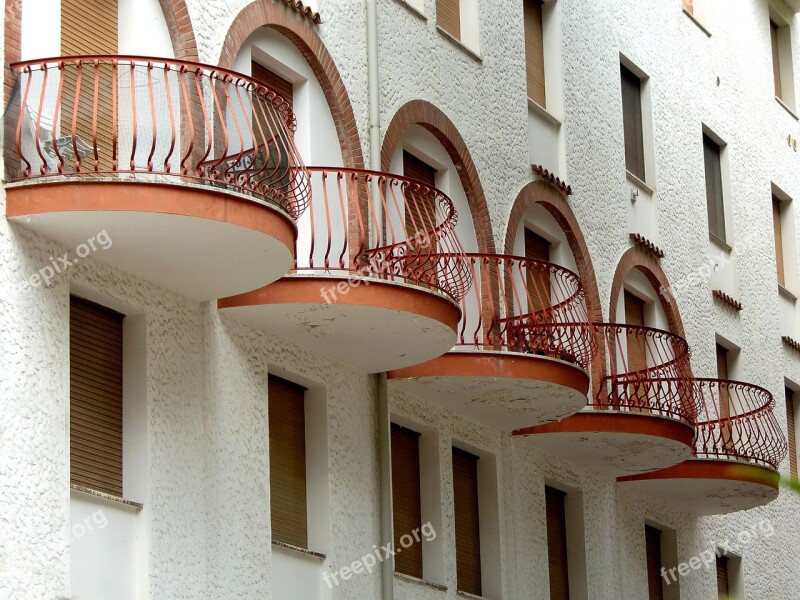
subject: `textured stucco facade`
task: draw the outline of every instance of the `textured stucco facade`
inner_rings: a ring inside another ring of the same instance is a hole
[[[137,520],[138,591],[133,597],[160,600],[207,598],[274,598],[274,549],[270,537],[267,372],[289,377],[313,389],[328,426],[322,439],[327,470],[327,513],[319,521],[325,558],[313,563],[311,572],[334,571],[369,552],[381,538],[376,379],[221,315],[214,302],[196,303],[103,264],[101,251],[54,278],[51,285],[24,289],[24,282],[53,257],[71,251],[3,218],[0,229],[0,597],[17,600],[71,597],[69,430],[69,295],[73,292],[144,317],[146,481]],[[640,199],[655,225],[646,235],[667,253],[660,264],[673,290],[697,376],[713,376],[715,334],[741,348],[732,377],[762,385],[775,396],[777,418],[785,429],[784,380],[800,385],[800,355],[781,342],[781,335],[800,337],[799,323],[786,318],[776,286],[771,209],[771,182],[791,198],[800,199],[800,156],[786,141],[800,136],[799,121],[773,98],[767,0],[707,0],[707,33],[683,12],[680,0],[556,0],[564,100],[552,109],[563,123],[562,177],[574,190],[569,202],[588,246],[605,321],[609,318],[616,265],[630,245],[631,184],[626,177],[619,72],[620,54],[649,76],[654,171],[648,182],[654,193]],[[394,598],[457,599],[450,445],[455,441],[494,457],[496,470],[498,591],[487,598],[549,599],[544,484],[567,487],[581,503],[586,586],[573,591],[578,600],[644,600],[647,596],[643,526],[653,522],[675,531],[680,562],[768,522],[771,528],[741,548],[745,597],[761,600],[800,599],[800,497],[786,491],[766,507],[719,517],[694,517],[533,447],[528,441],[468,421],[390,387],[391,415],[435,433],[438,462],[440,577],[435,586],[395,577]],[[421,14],[400,0],[377,0],[381,134],[408,101],[426,100],[444,113],[459,132],[477,169],[497,250],[507,247],[506,230],[514,203],[531,175],[521,0],[478,1],[480,47],[475,56],[436,29],[436,0],[426,0]],[[324,24],[313,27],[332,57],[349,96],[365,162],[369,164],[366,4],[360,0],[317,0]],[[710,275],[699,276],[715,251],[708,239],[702,141],[703,125],[727,143],[733,282],[726,290],[745,307],[738,313],[713,299]],[[230,25],[249,3],[243,0],[186,0],[200,62],[217,64]],[[360,574],[330,590],[320,583],[314,598],[361,600],[381,597],[381,573]],[[680,579],[681,600],[704,600],[717,596],[713,566]],[[794,12],[778,0],[772,5],[792,26],[796,66],[800,64]],[[23,0],[23,20],[36,12],[36,0]],[[282,1],[262,0],[300,20]],[[800,232],[800,211],[794,209],[795,230]]]

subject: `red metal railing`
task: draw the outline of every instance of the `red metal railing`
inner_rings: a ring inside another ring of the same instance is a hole
[[[437,189],[407,178],[385,173],[345,168],[308,167],[314,197],[307,211],[299,221],[295,271],[300,274],[318,272],[341,276],[371,278],[414,284],[446,293],[456,300],[463,297],[471,282],[469,269],[465,266],[463,251],[455,230],[457,215],[453,202]]]
[[[588,370],[596,348],[589,324],[583,285],[577,275],[570,270],[551,263],[513,256],[471,253],[465,256],[473,284],[461,302],[462,311],[457,348],[464,350],[507,351],[541,355],[568,361]]]
[[[607,374],[603,377],[600,387],[591,404],[594,408],[626,412],[643,413],[668,417],[692,423],[699,412],[691,378],[690,355],[688,344],[682,337],[670,332],[652,328],[619,324],[594,323],[593,328],[598,337],[602,339],[607,359]]]
[[[310,196],[308,177],[293,141],[295,122],[291,107],[280,95],[248,77],[217,67],[168,59],[128,56],[74,56],[16,63],[11,67],[19,75],[7,118],[7,142],[16,152],[6,159],[6,180],[13,181],[55,176],[121,176],[125,174],[166,175],[237,192],[279,206],[296,218],[304,211]]]
[[[695,379],[695,392],[700,401],[700,414],[696,423],[695,458],[704,458],[743,461],[777,470],[779,464],[787,452],[786,440],[774,414],[774,399],[768,391],[760,387],[743,382],[712,379]]]

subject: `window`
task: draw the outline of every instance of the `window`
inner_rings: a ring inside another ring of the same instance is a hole
[[[780,286],[786,287],[785,272],[784,250],[781,220],[783,211],[781,202],[773,193],[772,200],[772,205],[773,227],[777,273],[777,279]]]
[[[437,0],[436,6],[437,16],[437,25],[449,33],[457,39],[461,39],[460,12],[460,0]]]
[[[401,548],[400,537],[420,529],[422,525],[420,470],[420,434],[392,422],[391,429],[392,478],[394,541],[395,548]],[[421,579],[423,578],[423,567],[422,544],[418,543],[409,546],[395,556],[395,571]]]
[[[644,182],[646,176],[643,125],[642,100],[642,83],[640,78],[624,65],[620,65],[622,95],[624,136],[626,167],[629,172]]]
[[[703,143],[706,190],[709,231],[712,236],[725,244],[727,238],[726,231],[721,160],[721,146],[706,134],[703,134]]]
[[[629,329],[627,333],[627,338],[628,372],[644,370],[647,366],[647,348],[645,336],[641,335],[635,330]],[[624,297],[625,317],[625,324],[635,327],[645,327],[645,302],[641,299],[625,289],[623,293]]]
[[[436,18],[437,26],[471,50],[477,52],[479,48],[478,25],[478,0],[436,0]]]
[[[646,557],[648,589],[648,596],[649,600],[664,600],[663,579],[661,573],[663,566],[661,547],[661,531],[653,526],[645,525]]]
[[[788,453],[790,468],[790,476],[794,478],[798,478],[798,457],[796,437],[796,418],[795,393],[791,388],[785,387],[785,399],[786,405],[787,427]]]
[[[551,283],[549,270],[544,270],[529,266],[527,270],[527,284],[531,307],[532,311],[541,311],[551,306]],[[525,227],[524,233],[525,241],[525,258],[539,261],[550,262],[550,255],[551,243],[546,239]]]
[[[719,418],[725,420],[721,425],[721,432],[723,443],[728,448],[732,443],[732,425],[730,421],[731,413],[731,400],[730,393],[725,385],[721,385],[719,391],[719,407],[718,405]],[[716,356],[717,378],[721,380],[730,380],[730,350],[718,343],[716,345]]]
[[[119,497],[123,496],[123,462],[122,458],[123,436],[122,408],[123,392],[123,323],[124,315],[73,295],[70,301],[70,483]]]
[[[431,232],[435,230],[437,220],[433,195],[423,193],[415,193],[407,191],[405,195],[406,200],[413,203],[406,208],[405,215],[406,233],[410,238],[422,233]],[[407,151],[403,151],[403,168],[404,176],[435,188],[437,170]],[[427,240],[432,243],[436,240]]]
[[[770,31],[771,53],[773,71],[774,95],[790,108],[794,109],[795,100],[794,95],[791,37],[791,31],[786,21],[781,18],[774,8],[770,8]]]
[[[282,96],[288,102],[290,106],[293,104],[293,83],[281,77],[266,67],[255,61],[251,61],[251,74],[252,78],[264,84]]]
[[[301,548],[308,548],[308,534],[306,470],[305,388],[280,378],[270,375],[268,381],[268,408],[269,430],[271,522],[273,540]]]
[[[528,96],[541,106],[546,108],[546,95],[544,49],[543,16],[543,0],[524,0],[524,26],[527,87]]]
[[[550,589],[550,600],[570,600],[569,583],[566,511],[565,503],[566,493],[546,485],[545,493],[549,575]]]
[[[452,451],[453,471],[455,531],[456,539],[457,590],[478,596],[482,596],[480,521],[478,479],[478,465],[479,457],[463,450],[453,447]]]
[[[718,556],[716,559],[716,574],[718,598],[721,600],[727,600],[729,596],[729,575],[728,570],[729,560],[727,556]]]

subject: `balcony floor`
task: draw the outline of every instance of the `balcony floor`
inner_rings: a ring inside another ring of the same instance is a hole
[[[679,421],[646,414],[588,411],[577,414],[555,423],[531,427],[515,431],[514,435],[526,435],[525,442],[572,462],[597,472],[612,476],[633,475],[657,470],[683,462],[691,457],[694,434],[692,427]]]
[[[342,278],[310,276],[288,276],[273,284],[248,293],[219,300],[218,306],[223,313],[261,328],[289,342],[342,363],[364,373],[382,372],[423,362],[446,353],[456,341],[456,329],[460,316],[460,310],[455,302],[441,294],[415,286],[370,279],[357,280],[359,285],[350,285]],[[346,293],[329,294],[330,303],[325,302],[323,293],[336,288],[344,281]]]
[[[762,506],[777,498],[779,491],[779,475],[774,471],[764,467],[729,461],[693,459],[666,469],[638,476],[618,478],[618,482],[624,487],[661,500],[671,507],[700,515],[720,515]]]
[[[138,277],[196,300],[209,300],[253,289],[278,279],[291,268],[296,228],[288,216],[276,208],[221,192],[189,186],[129,181],[81,181],[18,184],[7,188],[7,218],[63,245],[70,251],[71,259],[81,261],[74,250],[103,231],[111,242],[105,250],[95,242],[96,249],[85,257],[103,262]]]
[[[436,403],[468,418],[504,430],[511,430],[523,424],[528,425],[554,421],[577,412],[586,406],[589,378],[582,368],[566,362],[538,355],[503,352],[453,352],[419,365],[389,372],[387,376],[392,386]]]

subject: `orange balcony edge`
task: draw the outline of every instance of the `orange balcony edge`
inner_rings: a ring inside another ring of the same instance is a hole
[[[616,478],[618,482],[651,480],[676,479],[702,479],[738,481],[755,484],[763,485],[779,490],[780,475],[775,471],[764,466],[719,460],[692,459],[664,469],[642,474],[620,477]]]
[[[483,351],[481,352],[452,352],[424,363],[388,372],[387,379],[399,379],[427,377],[481,377],[540,381],[570,388],[583,395],[588,394],[589,376],[578,366],[544,356],[499,352]]]

